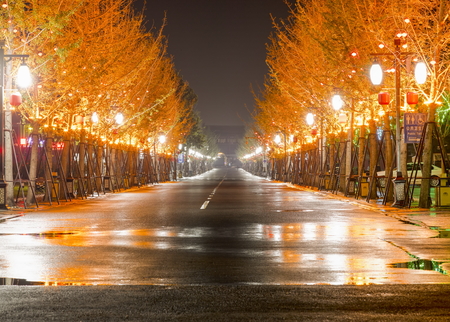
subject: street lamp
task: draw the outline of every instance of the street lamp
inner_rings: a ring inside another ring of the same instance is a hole
[[[383,77],[383,71],[381,65],[380,66],[379,62],[376,62],[371,66],[370,71],[370,78],[373,85],[379,85],[382,83]]]
[[[5,180],[5,164],[4,160],[5,156],[4,152],[5,150],[5,140],[4,133],[5,129],[4,104],[4,93],[5,81],[4,76],[5,62],[9,61],[13,58],[22,58],[22,60],[30,56],[28,55],[19,55],[5,54],[4,48],[5,42],[0,40],[0,102],[1,106],[0,115],[0,209],[7,210],[6,201],[6,188],[7,184]],[[16,84],[18,87],[25,88],[31,85],[32,81],[30,72],[28,67],[23,61],[19,68],[19,70],[16,79]]]
[[[332,106],[334,110],[338,111],[342,108],[344,103],[340,95],[338,94],[334,94],[332,98]]]
[[[400,93],[401,89],[400,74],[401,60],[402,56],[407,56],[412,55],[415,53],[402,52],[400,47],[402,39],[408,35],[406,34],[398,34],[394,41],[395,49],[394,53],[378,54],[372,54],[375,55],[394,55],[395,81],[395,89],[396,135],[396,158],[397,174],[396,179],[393,180],[394,184],[395,200],[394,206],[398,206],[400,207],[404,206],[404,197],[405,181],[402,176],[402,171],[401,152],[401,136],[400,113],[401,95]],[[415,73],[416,83],[421,84],[426,83],[427,73],[427,66],[422,62],[416,63]],[[371,68],[370,75],[371,81],[373,85],[380,85],[382,78],[382,71],[381,67],[374,67],[375,63]],[[372,74],[372,69],[378,71],[373,73]]]
[[[29,67],[28,66],[23,60],[22,63],[19,67],[16,78],[16,84],[19,88],[23,88],[24,89],[30,87],[32,84],[32,79]],[[21,55],[4,55],[7,56],[12,56],[16,57],[19,56],[19,57],[23,55]]]
[[[165,143],[167,138],[166,137],[164,134],[160,134],[158,140],[160,144],[164,144]]]
[[[423,62],[419,62],[416,64],[415,71],[415,76],[416,82],[420,85],[425,83],[427,78],[427,67],[425,63]]]
[[[310,113],[309,112],[306,116],[306,121],[309,126],[312,126],[314,123],[314,114]]]
[[[350,121],[346,114],[341,112],[338,116],[338,121],[341,126],[342,133],[344,130],[344,125],[349,121],[349,127],[347,133],[347,140],[345,143],[346,157],[345,164],[345,175],[348,176],[348,179],[351,179],[352,173],[352,166],[351,168],[353,150],[352,147],[354,126],[354,115],[355,109],[354,102],[354,98],[351,98],[351,103],[349,115],[350,115]],[[333,95],[331,103],[334,110],[338,112],[343,108],[344,102],[339,94]]]
[[[97,112],[94,112],[91,117],[91,122],[94,124],[98,124],[99,120],[99,118]]]
[[[281,136],[278,134],[277,133],[274,139],[274,141],[276,144],[280,144],[281,142]]]
[[[400,95],[401,88],[400,77],[401,57],[412,55],[415,53],[405,52],[401,52],[401,38],[397,36],[394,40],[395,49],[394,53],[389,53],[371,54],[380,56],[387,55],[394,55],[395,81],[395,96],[396,126],[396,159],[397,171],[401,171],[401,143],[400,106],[401,102]],[[370,79],[373,85],[381,85],[383,78],[383,71],[381,66],[377,61],[371,66],[370,73]],[[426,82],[427,74],[427,66],[422,62],[416,63],[415,72],[415,76],[417,84],[422,84]],[[401,34],[402,38],[407,35]]]
[[[118,112],[115,116],[115,121],[117,125],[121,125],[123,123],[124,119],[124,118],[123,114],[119,112],[119,114]]]

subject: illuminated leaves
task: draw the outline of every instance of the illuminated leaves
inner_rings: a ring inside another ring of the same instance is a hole
[[[24,118],[60,135],[68,132],[78,136],[83,131],[88,131],[96,138],[115,143],[132,142],[148,142],[147,138],[158,132],[172,134],[173,141],[178,143],[180,135],[190,129],[186,116],[194,106],[183,101],[182,83],[166,51],[167,45],[161,30],[148,32],[143,27],[143,16],[134,12],[130,0],[73,0],[69,1],[53,0],[37,0],[33,1],[16,1],[0,11],[3,32],[8,48],[14,49],[14,53],[30,54],[28,62],[36,76],[36,85],[25,98],[25,103],[20,106],[20,112]],[[124,114],[124,122],[120,125],[115,125],[114,116],[118,113]],[[95,124],[90,120],[94,112],[99,119]],[[84,121],[75,123],[75,119]]]
[[[380,108],[376,101],[376,95],[381,88],[374,88],[370,83],[368,71],[376,54],[384,54],[378,57],[385,71],[392,70],[394,63],[394,39],[399,32],[402,36],[402,67],[401,87],[419,91],[424,102],[438,102],[444,90],[448,88],[450,53],[448,44],[450,37],[450,26],[447,22],[450,6],[444,1],[434,0],[382,1],[360,0],[319,0],[298,3],[287,21],[277,23],[268,50],[267,60],[269,72],[264,93],[257,100],[256,126],[268,134],[283,129],[290,132],[301,131],[305,128],[305,117],[308,112],[313,112],[323,121],[327,134],[336,129],[336,116],[330,107],[330,98],[337,91],[348,101],[361,101],[365,104],[354,104],[351,108],[359,114],[366,114],[366,120],[376,116],[376,110]],[[423,85],[419,86],[415,83],[413,72],[414,65],[419,59],[427,64],[430,75],[429,80]],[[387,91],[395,87],[395,80],[392,73],[387,73],[382,85]],[[431,110],[433,104],[424,106]]]

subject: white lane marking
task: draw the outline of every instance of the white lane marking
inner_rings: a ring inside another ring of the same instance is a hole
[[[219,187],[223,182],[225,179],[226,175],[225,175],[222,180],[217,186],[217,187],[214,188],[212,193],[211,193],[207,199],[208,200],[204,202],[200,209],[206,209],[210,201],[216,192]]]

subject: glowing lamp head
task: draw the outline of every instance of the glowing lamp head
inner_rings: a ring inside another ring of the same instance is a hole
[[[166,136],[163,134],[161,134],[158,139],[159,143],[164,144],[166,141]]]
[[[339,94],[335,94],[332,98],[332,106],[336,111],[340,110],[343,106],[344,103],[340,95]]]
[[[312,113],[308,113],[306,116],[306,121],[309,126],[313,125],[314,123],[314,115]]]
[[[124,117],[122,113],[117,113],[115,117],[116,124],[120,125],[121,124],[123,123],[124,119]]]
[[[425,63],[423,62],[419,62],[416,64],[415,71],[415,78],[417,83],[419,84],[423,84],[426,82],[427,76],[427,67]]]
[[[274,142],[277,144],[281,143],[281,136],[278,134],[277,134],[274,139]]]
[[[379,63],[375,63],[371,66],[370,71],[370,79],[373,85],[379,85],[382,83],[383,77],[383,71],[381,66]]]
[[[24,63],[22,63],[19,67],[16,78],[16,85],[20,88],[27,88],[31,86],[32,84],[32,79],[29,67]]]
[[[97,124],[99,122],[99,118],[97,112],[94,112],[92,115],[91,119],[92,123]]]

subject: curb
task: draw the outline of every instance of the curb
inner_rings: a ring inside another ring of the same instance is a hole
[[[318,194],[328,198],[334,199],[338,199],[367,210],[373,211],[391,217],[395,219],[411,225],[420,226],[427,229],[434,230],[432,227],[424,222],[417,220],[412,220],[408,215],[420,213],[425,213],[429,214],[430,212],[437,213],[441,212],[444,213],[448,213],[448,210],[427,209],[423,208],[399,208],[382,205],[378,204],[370,203],[341,195],[313,189],[307,187],[295,185],[296,184],[287,183],[287,186],[296,189],[309,192]]]
[[[21,217],[25,215],[24,213],[19,213],[21,214],[9,215],[0,215],[0,223],[4,222],[8,220],[15,219],[13,218]]]

